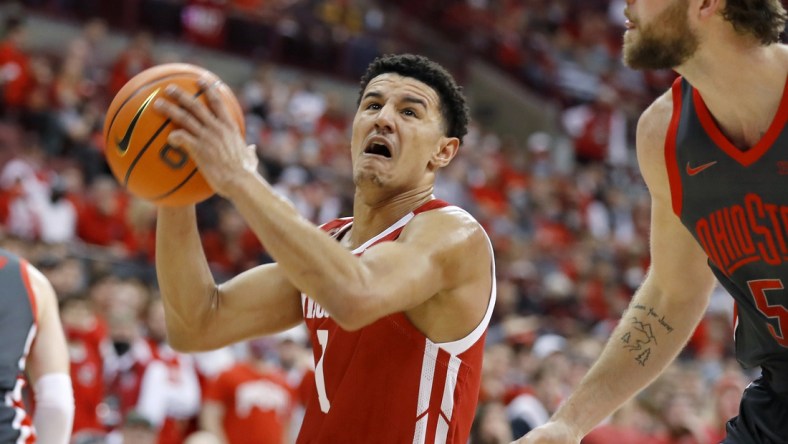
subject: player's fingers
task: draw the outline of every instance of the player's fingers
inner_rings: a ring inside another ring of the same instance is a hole
[[[228,88],[220,79],[213,80],[203,77],[198,80],[198,84],[202,90],[204,90],[207,101],[214,114],[223,122],[234,128],[237,128],[237,124],[232,118],[226,102],[222,97],[222,88]]]
[[[181,148],[187,152],[190,156],[195,157],[194,147],[197,146],[196,140],[194,136],[187,131],[181,129],[177,129],[170,132],[167,138],[168,144]]]
[[[195,134],[197,134],[202,128],[201,122],[191,113],[185,110],[181,107],[168,100],[159,98],[154,103],[154,107],[168,117],[175,125],[177,127],[183,128]]]
[[[213,121],[214,117],[208,107],[198,99],[205,92],[201,89],[196,94],[190,94],[175,84],[171,84],[166,87],[164,91],[167,97],[171,98],[173,100],[182,108],[186,110],[204,125],[208,125]]]

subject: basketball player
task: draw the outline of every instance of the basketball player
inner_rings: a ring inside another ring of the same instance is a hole
[[[329,222],[320,229],[301,217],[257,172],[257,160],[252,147],[247,147],[215,89],[206,84],[209,108],[174,87],[169,88],[169,100],[159,99],[157,107],[183,129],[172,132],[168,142],[187,149],[212,187],[236,206],[276,262],[249,270],[218,286],[211,276],[200,245],[193,208],[159,208],[156,266],[166,309],[168,329],[173,346],[190,351],[211,349],[254,336],[275,333],[305,321],[313,344],[316,387],[308,401],[298,443],[466,443],[479,392],[483,342],[495,299],[493,257],[487,234],[468,213],[433,197],[435,174],[455,157],[468,123],[468,111],[461,90],[443,68],[426,58],[406,54],[377,58],[362,77],[358,108],[353,123],[350,151],[356,188],[352,217]]]
[[[519,443],[576,443],[599,422],[659,375],[681,350],[706,310],[715,276],[736,301],[737,313],[735,336],[737,358],[745,368],[760,366],[763,374],[744,391],[738,416],[728,421],[725,444],[785,443],[788,438],[788,199],[788,131],[784,130],[788,113],[788,47],[777,43],[787,17],[779,0],[627,0],[623,58],[630,67],[641,69],[674,68],[681,76],[669,91],[656,100],[641,116],[637,131],[637,149],[641,171],[652,196],[651,243],[651,269],[596,364],[548,423],[525,436]]]
[[[5,250],[0,249],[0,293],[3,303],[0,313],[0,337],[4,339],[0,350],[0,387],[5,401],[0,406],[0,443],[16,443],[65,444],[69,442],[74,412],[74,401],[69,370],[68,348],[60,321],[56,296],[51,285],[41,272],[23,260]],[[25,373],[33,388],[35,411],[32,420],[26,413],[22,396],[26,378]]]

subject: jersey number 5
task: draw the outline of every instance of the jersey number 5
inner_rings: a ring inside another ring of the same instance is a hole
[[[784,287],[780,279],[765,279],[763,280],[752,280],[748,281],[748,285],[758,309],[762,313],[767,317],[777,320],[777,329],[770,323],[767,324],[770,333],[781,346],[788,348],[788,338],[785,337],[783,329],[788,327],[788,310],[784,305],[774,304],[769,304],[765,292],[773,290],[783,290]]]
[[[321,355],[316,365],[315,372],[315,379],[320,408],[323,413],[328,413],[330,409],[330,402],[326,393],[325,380],[323,366],[328,340],[328,330],[320,329],[316,331],[317,335],[318,341],[321,347]]]

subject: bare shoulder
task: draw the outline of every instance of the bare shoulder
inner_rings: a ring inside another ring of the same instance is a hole
[[[446,207],[439,209],[425,212],[417,215],[407,224],[399,240],[406,243],[415,243],[424,245],[424,251],[428,251],[450,270],[459,271],[462,276],[472,277],[468,273],[471,269],[488,270],[492,256],[490,251],[488,238],[482,226],[467,212],[457,207]],[[491,258],[487,261],[480,259],[485,258]],[[475,260],[466,260],[473,257]]]
[[[38,330],[26,366],[26,371],[33,385],[44,375],[54,373],[69,374],[69,364],[68,351],[62,325],[59,317],[56,293],[52,285],[42,272],[28,263],[26,267],[31,289],[34,294],[37,307]]]
[[[672,91],[668,90],[659,97],[643,112],[638,121],[636,139],[638,161],[641,172],[647,184],[653,193],[654,189],[667,182],[667,176],[665,164],[665,142],[673,111]]]
[[[467,212],[457,207],[450,206],[422,213],[416,216],[408,223],[403,231],[401,239],[407,241],[420,239],[438,241],[448,247],[455,246],[467,246],[478,243],[486,247],[486,235],[480,224]]]
[[[27,264],[27,273],[36,302],[39,316],[42,314],[42,311],[45,307],[56,306],[57,300],[54,289],[49,281],[44,274],[31,264]]]

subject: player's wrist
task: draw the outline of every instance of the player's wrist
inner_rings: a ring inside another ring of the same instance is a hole
[[[222,196],[230,200],[233,200],[247,194],[254,194],[254,190],[258,188],[263,181],[256,170],[244,169],[236,169],[224,179],[219,187],[215,191]]]
[[[564,435],[572,438],[576,442],[580,442],[582,438],[589,432],[576,421],[571,419],[564,413],[559,411],[550,419],[548,423],[552,423],[554,427],[561,429]]]

